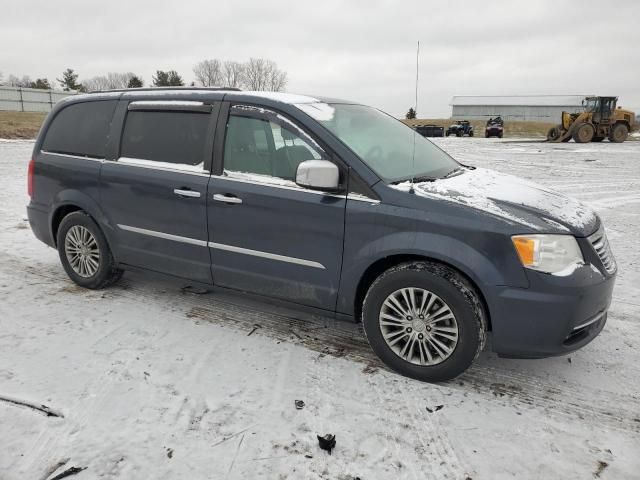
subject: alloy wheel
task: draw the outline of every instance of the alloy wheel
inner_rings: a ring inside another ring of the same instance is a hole
[[[66,257],[71,267],[75,273],[84,278],[92,277],[98,270],[100,263],[100,251],[96,240],[92,233],[85,227],[80,225],[73,225],[66,233],[64,245]]]
[[[425,366],[431,366],[441,363],[451,356],[458,342],[459,331],[457,321],[451,309],[440,297],[429,291],[421,288],[408,287],[397,290],[389,295],[382,304],[379,316],[379,324],[382,335],[389,348],[402,359],[416,365]]]

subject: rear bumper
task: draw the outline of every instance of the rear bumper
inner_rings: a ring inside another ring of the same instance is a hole
[[[504,287],[496,287],[488,300],[491,316],[493,332],[493,350],[501,356],[523,358],[540,358],[565,354],[577,350],[592,341],[604,328],[615,282],[615,275],[606,275],[593,266],[585,266],[580,268],[570,276],[560,277],[527,271],[531,288],[523,289]]]
[[[27,207],[27,213],[30,226],[35,236],[40,240],[51,247],[55,248],[55,243],[51,235],[51,231],[49,227],[49,213],[47,209],[43,208],[32,202]]]

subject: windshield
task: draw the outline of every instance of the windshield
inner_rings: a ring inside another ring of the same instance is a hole
[[[586,99],[585,107],[585,111],[588,112],[596,112],[598,109],[598,99],[593,98],[595,99]]]
[[[423,177],[436,178],[444,176],[458,168],[459,164],[446,153],[414,130],[396,119],[374,108],[360,105],[314,103],[310,104],[298,104],[297,107],[306,112],[326,127],[361,158],[378,176],[388,183]]]

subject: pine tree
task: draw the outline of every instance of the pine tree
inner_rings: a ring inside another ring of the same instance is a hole
[[[127,88],[142,88],[143,86],[143,82],[138,76],[134,75],[129,79],[127,86]]]
[[[184,83],[181,77],[176,71],[172,70],[166,72],[159,69],[153,77],[153,85],[157,87],[174,86],[184,86]]]
[[[50,90],[51,86],[47,78],[39,78],[32,82],[31,83],[30,87],[36,89],[41,89]]]
[[[169,78],[169,85],[172,86],[184,86],[184,83],[182,78],[176,71],[172,70],[168,72]]]
[[[68,91],[72,90],[81,91],[83,86],[77,82],[78,74],[74,73],[74,69],[68,68],[62,73],[62,79],[57,79],[64,91]]]
[[[413,107],[411,107],[406,114],[406,119],[415,119],[416,117],[416,112]]]

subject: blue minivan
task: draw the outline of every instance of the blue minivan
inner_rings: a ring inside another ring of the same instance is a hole
[[[405,375],[428,382],[451,379],[467,369],[483,348],[489,331],[493,350],[503,357],[537,358],[568,353],[592,341],[605,325],[617,269],[600,219],[592,210],[575,200],[529,181],[460,163],[406,125],[374,108],[348,101],[280,93],[180,88],[123,90],[74,96],[57,103],[42,127],[29,166],[29,222],[36,237],[57,250],[66,273],[79,286],[96,289],[116,282],[127,268],[146,269],[182,279],[250,293],[330,316],[362,322],[369,344],[386,365]]]

